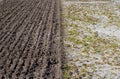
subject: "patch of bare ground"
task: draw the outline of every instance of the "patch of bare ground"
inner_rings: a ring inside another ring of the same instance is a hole
[[[61,5],[60,4],[60,0],[6,0],[6,4],[2,2],[0,5],[0,15],[0,79],[62,79],[61,65],[62,45],[61,23],[60,12]],[[2,5],[5,4],[4,6]]]

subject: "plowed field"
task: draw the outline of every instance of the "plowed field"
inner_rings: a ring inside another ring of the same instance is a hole
[[[62,75],[61,70],[61,66],[62,42],[61,20],[60,15],[60,0],[6,0],[6,3],[3,3],[3,1],[0,2],[0,79],[61,79]]]

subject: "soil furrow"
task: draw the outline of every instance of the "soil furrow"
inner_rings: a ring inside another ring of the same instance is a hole
[[[25,21],[25,25],[23,22],[23,27],[21,28],[21,32],[19,33],[21,33],[19,37],[18,36],[14,42],[16,42],[12,44],[10,50],[11,51],[12,51],[21,37],[22,34],[26,26],[28,26],[28,28],[31,24],[28,25],[29,20],[30,22],[30,17],[31,19],[34,14],[35,10],[34,11],[31,15],[31,16],[26,19],[28,19],[26,23]],[[14,54],[11,53],[13,57]],[[5,50],[5,49],[4,48],[4,50]]]
[[[6,49],[2,50],[4,51],[4,53],[2,56],[6,53],[5,52],[8,52],[9,53],[8,55],[6,55],[4,56],[8,58],[9,55],[10,54],[12,54],[13,55],[15,54],[10,53],[9,52],[11,52],[14,48],[15,44],[14,46],[12,45],[9,47],[7,44]],[[26,21],[21,25],[23,26],[21,26],[23,30],[21,30],[21,36],[23,32],[25,27],[27,26],[29,21],[28,20],[30,20],[31,17],[32,19],[32,17],[34,13],[32,13],[31,16],[27,18],[27,19],[27,23]],[[35,10],[34,11],[35,13]],[[10,41],[9,40],[9,42],[10,42]],[[6,50],[7,49],[9,50]],[[6,60],[6,59],[5,58],[5,60]],[[4,61],[3,60],[3,62],[4,62]]]
[[[0,20],[0,26],[2,26],[2,27],[0,27],[0,33],[1,33],[1,31],[3,31],[3,29],[6,29],[7,28],[7,25],[6,25],[7,23],[11,23],[15,19],[15,16],[18,16],[18,14],[22,13],[20,11],[23,11],[23,9],[22,8],[24,8],[25,4],[26,1],[22,1],[19,6],[19,4],[17,8],[15,8],[15,10],[12,11],[12,13],[9,13],[6,17]],[[14,17],[14,18],[13,18]],[[9,24],[8,25],[9,25]]]
[[[9,0],[10,3],[9,4],[10,6],[9,6],[9,10],[8,13],[4,14],[4,10],[3,9],[4,8],[4,5],[3,2],[1,2],[1,7],[0,7],[1,9],[0,9],[1,10],[1,17],[0,18],[1,20],[0,21],[4,20],[4,18],[6,18],[9,15],[13,13],[13,11],[22,4],[22,2],[25,2],[23,0],[21,0],[17,2],[14,5],[12,1]],[[6,4],[5,5],[6,5]],[[11,4],[11,5],[10,4]]]
[[[59,40],[56,40],[57,37],[56,36],[60,37],[57,35],[59,32],[57,28],[58,28],[57,22],[56,24],[57,20],[56,16],[57,18],[56,14],[57,16],[57,11],[55,11],[59,8],[56,6],[55,7],[54,9],[55,9],[54,13],[53,17],[54,15],[53,19],[53,23],[52,26],[51,31],[48,42],[48,46],[49,48],[47,54],[47,64],[48,62],[45,73],[45,78],[48,77],[51,79],[55,79],[53,78],[57,79],[55,78],[59,77],[55,75],[54,71],[57,72],[61,73],[58,69],[57,71],[57,66],[59,69],[59,63],[60,61],[58,59],[58,53],[56,49],[57,49],[57,44]],[[57,2],[56,0],[56,5],[58,5]],[[52,75],[49,73],[54,73]]]
[[[4,11],[0,16],[2,16],[0,20],[0,79],[62,79],[61,66],[61,51],[62,51],[61,47],[62,47],[61,37],[60,12],[60,0],[10,0],[12,1],[6,0],[6,5],[2,7],[4,8],[2,9],[0,7],[0,12],[3,10]],[[4,4],[0,3],[0,6]]]
[[[10,31],[7,32],[4,37],[2,37],[2,39],[0,40],[0,43],[3,43],[3,47],[6,42],[9,41],[10,37],[12,37],[12,35],[14,35],[14,32],[16,34],[16,32],[15,31],[20,28],[22,28],[23,29],[23,27],[22,27],[24,24],[25,23],[25,26],[27,24],[28,21],[27,20],[29,20],[29,18],[31,18],[32,16],[29,17],[30,12],[33,10],[31,8],[28,8],[28,6],[26,6],[26,10],[23,12],[23,15],[21,15],[21,17],[20,16],[16,23],[16,21],[12,28],[10,29]],[[19,31],[17,36],[19,37],[20,34],[19,34]],[[2,48],[4,48],[1,46],[0,50]],[[30,11],[27,11],[27,9],[30,10]],[[25,19],[26,17],[27,19]],[[19,27],[20,25],[21,27]],[[6,38],[8,38],[6,39]],[[31,2],[32,3],[32,2]],[[30,5],[31,5],[31,4]],[[28,17],[28,18],[27,18]],[[21,31],[21,30],[20,30]],[[21,32],[22,33],[22,32]]]
[[[12,27],[13,28],[15,27],[15,25],[17,25],[17,21],[20,22],[17,19],[19,19],[21,15],[20,14],[26,14],[27,9],[28,9],[32,2],[27,3],[26,1],[27,5],[20,9],[20,12],[18,12],[18,14],[16,14],[17,15],[12,18],[12,20],[10,22],[8,22],[8,24],[6,23],[5,24],[7,24],[7,25],[2,25],[8,27],[2,30],[1,38],[3,38],[2,36],[4,36],[7,33],[8,35],[10,31],[9,30],[12,30],[10,29],[11,28],[11,26],[14,26],[14,27]],[[14,23],[12,23],[14,21]],[[25,12],[25,13],[22,12]],[[23,17],[22,18],[23,18]],[[15,23],[15,24],[14,24]]]

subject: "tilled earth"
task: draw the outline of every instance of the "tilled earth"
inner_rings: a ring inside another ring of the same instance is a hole
[[[0,79],[61,79],[62,75],[61,68],[61,64],[62,46],[62,36],[61,23],[60,12],[61,8],[60,4],[60,0],[6,0],[6,2],[1,1],[0,4]]]

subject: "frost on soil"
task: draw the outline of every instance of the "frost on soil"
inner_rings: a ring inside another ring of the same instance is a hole
[[[67,61],[63,68],[64,70],[64,79],[120,79],[120,3],[112,2],[105,3],[87,4],[83,4],[78,1],[77,2],[73,1],[63,1],[63,19],[64,17],[63,25],[65,29],[65,41],[66,57]]]

